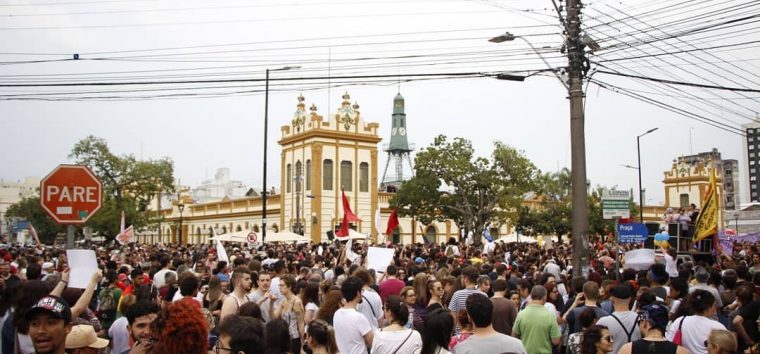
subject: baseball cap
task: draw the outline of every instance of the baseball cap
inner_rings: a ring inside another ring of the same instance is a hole
[[[28,321],[36,314],[42,312],[46,312],[64,320],[65,323],[70,323],[72,319],[71,309],[65,300],[59,297],[48,295],[39,300],[36,304],[25,313],[25,317]]]
[[[415,259],[415,263],[420,264],[424,263],[424,259],[420,257],[416,257]]]
[[[629,299],[631,296],[631,289],[629,286],[625,285],[615,285],[610,291],[611,296],[620,299]]]
[[[67,336],[65,346],[66,349],[73,349],[89,347],[99,349],[105,348],[109,344],[109,340],[104,339],[97,336],[93,326],[89,325],[75,325]]]
[[[703,267],[699,267],[696,272],[695,274],[695,278],[696,278],[698,282],[703,283],[707,282],[708,278],[709,280],[709,275],[708,271],[704,268]]]
[[[41,269],[45,270],[46,269],[50,269],[54,268],[54,264],[51,262],[44,262],[41,267]]]

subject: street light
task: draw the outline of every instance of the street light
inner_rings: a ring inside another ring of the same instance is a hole
[[[735,224],[735,229],[737,237],[739,235],[738,224],[739,217],[739,213],[738,212],[734,214]]]
[[[505,32],[504,34],[494,37],[488,40],[489,42],[496,43],[501,43],[507,41],[512,41],[518,38],[522,40],[529,45],[532,50],[537,54],[547,67],[549,69],[553,72],[565,89],[569,90],[569,86],[567,84],[548,62],[532,43],[526,38],[522,36],[516,36],[509,32]],[[524,81],[524,77],[516,77],[512,75],[506,75],[502,74],[501,77],[497,75],[497,79],[516,81]]]
[[[183,218],[182,220],[183,213],[185,206],[183,203],[179,203],[181,204],[178,204],[178,209],[180,213],[179,224],[179,229],[178,233],[179,237],[179,243],[182,243],[182,226]]]
[[[262,206],[262,242],[265,242],[267,228],[266,223],[267,213],[267,159],[268,137],[268,107],[269,85],[269,75],[270,71],[283,71],[295,69],[299,69],[301,66],[286,66],[278,69],[266,69],[265,84],[265,101],[264,124],[264,135],[263,172]]]
[[[643,199],[642,184],[641,161],[640,142],[640,138],[659,129],[657,127],[649,130],[642,134],[637,136],[637,144],[638,166],[639,192],[639,197],[640,207],[639,205],[641,222],[644,223],[643,214],[643,209],[644,203]]]

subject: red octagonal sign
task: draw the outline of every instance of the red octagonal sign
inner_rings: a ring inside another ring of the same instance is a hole
[[[81,224],[85,222],[101,207],[102,193],[102,184],[90,169],[85,166],[75,165],[60,165],[41,181],[40,197],[41,205],[54,220],[61,224]]]

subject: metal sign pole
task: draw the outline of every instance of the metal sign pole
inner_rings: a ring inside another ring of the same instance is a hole
[[[66,249],[74,249],[74,225],[69,225],[68,224],[67,229]]]

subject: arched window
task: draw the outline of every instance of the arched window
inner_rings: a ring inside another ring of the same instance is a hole
[[[225,226],[222,227],[222,232],[220,233],[225,234],[227,233],[227,227]]]
[[[273,227],[271,227],[274,232],[279,232],[279,228],[277,224],[276,223],[271,226]]]
[[[364,162],[363,161],[360,165],[360,171],[359,175],[360,179],[359,180],[359,184],[360,192],[368,192],[369,190],[369,167],[368,163]]]
[[[201,233],[201,228],[199,227],[197,227],[196,231],[196,235],[200,235]]]
[[[239,224],[236,229],[237,232],[242,231],[242,228]]]
[[[258,233],[260,232],[260,229],[258,224],[254,224],[252,230],[253,232]]]
[[[292,168],[291,164],[287,164],[286,167],[286,178],[285,182],[286,186],[286,192],[290,193],[291,192],[292,174]]]
[[[307,190],[311,190],[311,174],[312,176],[311,169],[311,160],[307,160],[306,163],[306,168],[305,175],[306,173],[305,182],[305,189]]]
[[[322,170],[323,178],[323,190],[333,190],[333,161],[329,159],[323,160],[323,172]]]
[[[426,241],[425,243],[434,243],[438,242],[436,238],[437,234],[436,230],[434,226],[431,225],[427,227],[425,232],[424,237]]]
[[[353,170],[351,161],[342,161],[340,165],[340,173],[341,187],[346,191],[352,191],[352,176]]]
[[[301,161],[297,161],[296,164],[295,174],[295,178],[294,183],[295,181],[296,185],[295,189],[297,193],[301,191],[302,190],[303,176],[303,172],[302,165]]]

